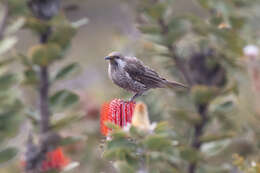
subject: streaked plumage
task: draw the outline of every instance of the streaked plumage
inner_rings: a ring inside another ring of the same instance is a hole
[[[163,78],[159,76],[157,72],[156,72],[150,68],[144,65],[142,61],[141,61],[135,57],[130,57],[124,56],[118,52],[113,52],[108,55],[105,59],[110,61],[108,71],[110,79],[117,85],[129,91],[136,93],[131,99],[132,100],[141,95],[146,91],[152,88],[158,88],[175,87],[177,86],[187,88],[186,86],[180,83],[176,82],[170,82]]]

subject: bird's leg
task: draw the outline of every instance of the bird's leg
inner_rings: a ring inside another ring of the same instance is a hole
[[[135,99],[143,94],[143,92],[139,92],[135,94],[130,100],[131,102],[135,100]]]

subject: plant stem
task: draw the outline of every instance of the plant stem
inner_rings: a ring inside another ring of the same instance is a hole
[[[195,124],[194,129],[194,135],[192,141],[192,145],[191,143],[192,148],[197,149],[195,150],[200,150],[202,143],[200,140],[200,138],[203,134],[203,130],[206,125],[208,122],[207,110],[208,106],[206,105],[199,105],[197,108],[199,114],[201,118],[201,121],[199,123]],[[197,165],[197,161],[195,161],[190,163],[188,169],[188,173],[195,173],[196,171]]]
[[[48,132],[49,128],[49,120],[50,115],[48,102],[49,86],[49,77],[48,66],[41,66],[40,69],[40,94],[39,92],[40,98],[40,118],[41,116],[40,125],[40,129],[42,134]],[[40,36],[40,43],[43,44],[47,43],[49,36],[51,32],[51,28],[49,27],[47,31],[41,35]]]
[[[198,105],[197,107],[197,110],[201,119],[202,120],[198,123],[194,125],[194,134],[191,145],[192,148],[198,151],[200,151],[200,150],[202,143],[200,140],[200,138],[203,134],[203,130],[206,125],[208,122],[208,117],[207,115],[208,105],[206,104],[202,105]],[[185,61],[182,61],[180,57],[176,54],[175,48],[174,46],[169,44],[170,45],[167,45],[168,50],[169,50],[172,57],[175,62],[177,67],[182,74],[185,79],[189,85],[190,86],[194,85],[196,83],[194,83],[192,78],[189,74],[189,72],[185,63]],[[158,22],[160,26],[162,31],[162,35],[166,38],[168,37],[169,29],[164,20],[160,18]],[[195,173],[197,168],[197,161],[192,161],[194,162],[190,162],[188,168],[188,173]]]
[[[40,126],[41,133],[45,133],[48,132],[49,128],[49,116],[50,116],[48,103],[48,99],[49,83],[48,71],[48,67],[47,66],[45,67],[41,67],[40,72],[40,107],[40,113],[41,117]]]
[[[0,40],[4,39],[3,38],[3,34],[5,29],[5,26],[7,22],[8,12],[9,14],[8,9],[8,4],[7,3],[2,7],[4,8],[3,11],[3,15],[2,20],[0,24]]]
[[[48,132],[49,128],[49,120],[50,115],[48,102],[49,86],[49,77],[48,66],[41,66],[40,69],[40,94],[39,92],[40,98],[40,118],[41,116],[40,125],[40,129],[42,134]],[[49,29],[44,33],[43,32],[41,36],[40,34],[40,43],[43,44],[47,43],[49,36],[51,32],[51,28],[47,28]]]

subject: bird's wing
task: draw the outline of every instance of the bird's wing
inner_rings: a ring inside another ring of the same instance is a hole
[[[124,68],[125,70],[133,80],[137,81],[145,85],[145,86],[149,86],[151,88],[161,87],[165,87],[165,84],[166,80],[160,77],[157,72],[156,72],[143,64],[143,62],[134,57],[128,57],[127,60],[127,64]]]

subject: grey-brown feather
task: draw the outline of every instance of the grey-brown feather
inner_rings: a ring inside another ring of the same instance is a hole
[[[125,70],[133,80],[137,81],[145,85],[147,89],[154,88],[162,88],[167,87],[167,85],[168,81],[165,79],[159,76],[159,74],[152,69],[147,66],[144,65],[143,62],[134,57],[126,57],[125,60],[127,62],[127,66],[124,67]]]
[[[152,88],[153,88],[177,87],[175,86],[186,87],[180,83],[174,82],[170,82],[165,79],[161,77],[160,77],[158,73],[152,69],[144,65],[143,62],[138,59],[134,57],[125,57],[121,55],[116,52],[114,56],[118,57],[111,60],[110,59],[109,68],[109,76],[114,83],[122,88],[126,89],[126,90],[134,92],[136,94],[131,100],[141,95],[146,91]]]

